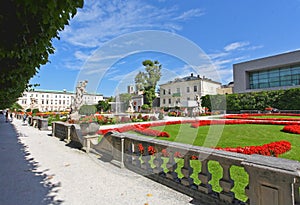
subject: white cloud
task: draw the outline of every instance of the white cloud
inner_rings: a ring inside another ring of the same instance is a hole
[[[228,52],[229,51],[231,51],[236,50],[249,45],[251,43],[247,42],[235,42],[233,43],[232,43],[224,47],[224,50]]]
[[[174,6],[170,7],[160,7],[157,5],[152,5],[145,1],[137,0],[130,0],[126,1],[120,0],[113,0],[111,1],[91,1],[86,1],[83,10],[82,8],[71,22],[71,26],[60,34],[62,38],[61,39],[73,45],[89,48],[95,48],[100,46],[105,42],[123,34],[140,30],[147,30],[159,29],[173,32],[182,29],[179,21],[184,21],[194,17],[198,17],[204,14],[203,10],[199,9],[192,9],[179,14],[179,9]]]
[[[204,15],[206,13],[203,10],[199,9],[192,9],[184,12],[179,16],[173,19],[178,20],[186,20],[190,18],[197,17]]]

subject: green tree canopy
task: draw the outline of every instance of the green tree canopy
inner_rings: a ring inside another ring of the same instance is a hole
[[[41,65],[48,63],[48,56],[54,52],[54,49],[52,45],[52,38],[58,38],[59,40],[58,32],[64,29],[64,25],[68,25],[69,20],[76,14],[78,8],[83,8],[83,0],[65,0],[61,1],[53,0],[7,0],[1,2],[0,13],[0,57],[1,73],[3,74],[0,79],[0,110],[11,106],[26,88],[29,82],[30,78],[34,76],[38,71]]]
[[[97,111],[101,112],[105,112],[109,110],[111,106],[109,103],[111,99],[110,97],[110,99],[99,101],[98,102],[97,106],[96,104]]]
[[[161,71],[162,65],[157,61],[146,60],[142,62],[142,63],[145,68],[145,72],[141,72],[141,71],[137,74],[135,78],[135,82],[136,86],[139,90],[144,91],[146,102],[152,108],[152,104],[155,97],[155,91],[157,83],[160,79],[161,75]]]

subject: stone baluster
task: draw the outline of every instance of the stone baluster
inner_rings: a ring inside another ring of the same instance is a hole
[[[209,182],[212,179],[211,174],[208,170],[208,160],[205,160],[201,161],[201,171],[198,175],[199,180],[200,178],[201,183],[198,187],[198,190],[207,194],[211,193],[212,192],[212,188]]]
[[[132,165],[139,168],[141,165],[140,159],[139,159],[141,154],[139,150],[138,149],[136,142],[132,142],[131,146],[132,148]]]
[[[183,184],[185,186],[191,186],[193,183],[193,179],[189,176],[193,173],[193,169],[190,165],[190,154],[187,153],[184,157],[184,165],[181,169],[182,175],[183,173],[183,178],[181,180],[181,184]]]
[[[169,171],[166,173],[166,177],[174,181],[179,182],[180,182],[180,178],[179,180],[177,172],[174,171],[177,169],[177,164],[174,157],[174,152],[170,152],[169,155],[169,160],[167,164],[166,163],[166,167],[167,167]]]
[[[294,191],[295,203],[296,205],[300,205],[300,193],[299,192],[300,182],[298,178],[297,181],[294,185]]]
[[[132,164],[133,156],[133,152],[134,146],[131,140],[125,140],[124,143],[125,160],[125,164],[133,165]]]
[[[153,162],[155,166],[153,170],[154,173],[157,174],[166,176],[165,175],[163,168],[161,167],[163,163],[162,156],[161,158],[161,153],[157,152],[154,155],[155,158],[154,158]]]
[[[230,190],[232,189],[234,185],[234,181],[231,179],[230,172],[230,168],[232,164],[228,163],[226,163],[222,162],[221,165],[223,169],[223,177],[220,181],[220,185],[222,188],[223,189],[220,194],[220,198],[225,201],[231,203],[233,202],[234,198],[234,193]]]
[[[148,147],[149,145],[145,143],[142,143],[142,145],[144,148],[144,153],[142,154],[142,158],[141,156],[143,163],[142,161],[141,168],[143,169],[147,172],[145,173],[151,172],[151,168],[152,169],[150,164],[149,162],[151,158],[151,156],[148,151]]]

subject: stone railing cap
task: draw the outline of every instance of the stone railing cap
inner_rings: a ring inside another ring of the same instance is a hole
[[[242,164],[243,165],[255,167],[264,167],[269,170],[272,170],[278,172],[282,172],[287,173],[287,172],[293,175],[300,176],[300,163],[297,161],[287,159],[272,157],[263,156],[255,154],[248,157]]]

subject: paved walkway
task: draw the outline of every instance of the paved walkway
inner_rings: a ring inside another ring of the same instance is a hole
[[[68,147],[65,142],[61,141],[57,138],[50,136],[51,131],[39,131],[38,129],[22,124],[22,120],[16,120],[6,123],[3,115],[0,116],[0,204],[9,205],[33,205],[56,204],[68,204],[73,205],[88,204],[115,205],[122,204],[143,205],[168,204],[176,205],[191,204],[192,198],[182,194],[142,176],[136,174],[126,169],[121,169],[109,163],[99,160],[94,154],[87,154],[80,150]]]

